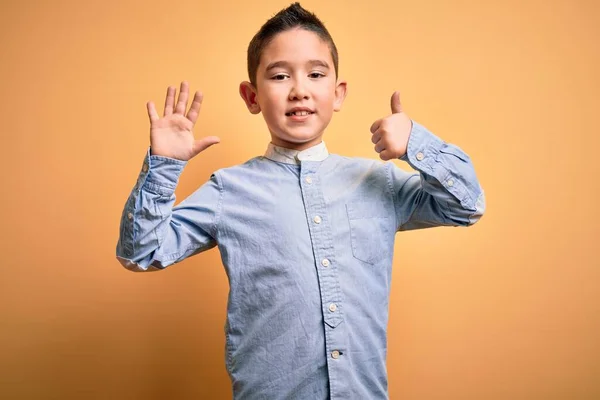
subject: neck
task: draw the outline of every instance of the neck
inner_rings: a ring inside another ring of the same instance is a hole
[[[272,137],[271,143],[276,146],[298,151],[301,151],[315,146],[322,142],[322,136],[313,139],[307,142],[301,143],[296,143],[287,141],[276,137]]]

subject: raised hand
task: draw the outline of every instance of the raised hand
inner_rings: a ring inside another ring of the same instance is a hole
[[[208,136],[198,140],[194,139],[193,129],[199,114],[203,98],[202,92],[196,92],[189,111],[185,114],[188,103],[189,84],[182,80],[178,100],[174,108],[176,88],[168,86],[163,117],[159,118],[152,100],[147,103],[147,108],[151,126],[150,131],[151,154],[187,161],[214,144],[219,143],[220,139],[215,136]]]
[[[401,157],[406,154],[408,142],[412,126],[412,121],[403,111],[398,92],[394,92],[391,98],[391,108],[392,114],[378,120],[373,123],[370,129],[372,136],[371,142],[375,144],[374,150],[379,154],[381,159],[385,161]]]

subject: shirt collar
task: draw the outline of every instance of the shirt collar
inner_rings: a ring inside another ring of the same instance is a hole
[[[329,153],[324,141],[321,141],[320,143],[309,148],[301,151],[286,148],[274,145],[273,143],[269,143],[266,151],[264,157],[274,161],[290,164],[299,164],[303,161],[323,161],[328,157]]]

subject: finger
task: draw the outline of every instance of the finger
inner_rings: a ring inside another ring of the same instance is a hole
[[[377,144],[380,140],[381,138],[381,134],[379,132],[375,132],[377,133],[373,134],[371,140],[373,144]]]
[[[402,106],[400,101],[399,92],[395,91],[392,96],[391,99],[391,110],[393,114],[402,112]]]
[[[148,101],[150,102],[147,102],[147,109],[150,122],[151,125],[159,119],[159,117],[156,111],[154,103],[152,101]]]
[[[375,133],[377,129],[379,129],[380,124],[381,126],[382,119],[377,119],[372,125],[370,129],[371,134],[372,133]]]
[[[187,107],[189,91],[189,86],[188,82],[182,80],[180,88],[180,91],[177,103],[175,107],[175,113],[179,114],[184,115],[185,111]]]
[[[172,114],[173,112],[173,108],[175,96],[175,88],[171,86],[169,86],[167,90],[167,95],[166,95],[164,111],[164,116],[167,116]]]
[[[200,91],[196,91],[192,104],[189,111],[188,110],[187,118],[195,124],[197,120],[201,107],[203,99],[203,95]]]
[[[194,153],[197,154],[209,147],[220,142],[220,138],[215,136],[210,136],[195,141],[194,146]]]
[[[386,145],[382,142],[384,141],[381,141],[377,143],[374,148],[377,153],[380,153],[386,149]]]
[[[385,161],[389,160],[393,158],[393,155],[391,151],[387,149],[385,149],[379,153],[380,158]]]

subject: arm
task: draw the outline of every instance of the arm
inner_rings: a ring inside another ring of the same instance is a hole
[[[120,234],[116,249],[116,257],[124,267],[134,272],[154,271],[159,270],[193,255],[216,246],[216,232],[222,192],[217,176],[213,174],[210,180],[177,206],[173,207],[175,200],[174,192],[180,175],[187,162],[166,157],[150,155],[148,151],[136,185],[129,197],[123,211],[120,224]]]
[[[437,226],[471,226],[480,219],[485,209],[485,196],[477,178],[469,156],[457,146],[444,142],[421,125],[413,122],[406,153],[399,157],[419,172],[409,173],[390,163],[389,170],[390,183],[393,193],[399,231]]]
[[[217,137],[207,137],[197,140],[193,137],[193,129],[199,114],[203,98],[199,90],[195,95],[191,106],[186,115],[189,87],[187,82],[183,80],[177,103],[175,105],[175,88],[168,86],[163,117],[158,116],[153,102],[148,102],[147,107],[150,124],[150,146],[137,182],[127,201],[121,217],[120,234],[116,250],[117,258],[125,268],[134,271],[153,271],[164,268],[187,257],[215,246],[218,212],[222,191],[216,174],[190,197],[174,208],[175,197],[174,192],[180,175],[188,160],[221,140]]]

